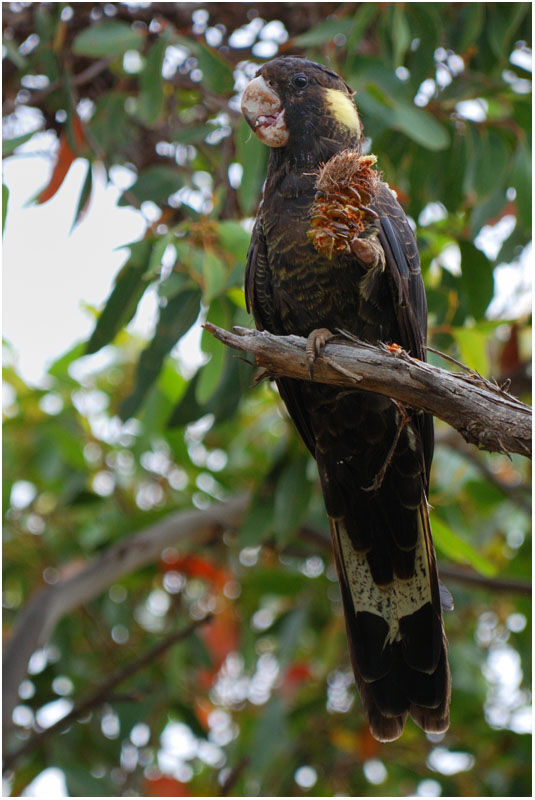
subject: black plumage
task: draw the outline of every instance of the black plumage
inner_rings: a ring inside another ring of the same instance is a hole
[[[362,126],[349,88],[337,74],[318,64],[295,57],[282,57],[263,65],[244,93],[242,109],[254,132],[271,148],[267,179],[250,245],[245,282],[246,299],[258,327],[276,334],[298,334],[322,344],[315,331],[343,329],[369,342],[397,343],[418,359],[425,359],[427,309],[415,239],[405,214],[389,186],[370,170],[373,160],[362,155]],[[436,566],[427,510],[427,497],[433,445],[432,418],[373,393],[341,391],[331,386],[283,378],[277,379],[278,390],[305,444],[317,461],[342,593],[351,660],[373,735],[384,742],[400,736],[408,713],[426,731],[440,732],[448,727],[450,683]],[[345,205],[341,184],[354,199]],[[343,178],[350,166],[355,175]]]

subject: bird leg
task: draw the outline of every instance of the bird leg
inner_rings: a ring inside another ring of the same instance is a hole
[[[325,345],[329,339],[334,338],[335,335],[329,330],[325,328],[319,328],[313,330],[308,336],[305,350],[307,359],[309,366],[309,372],[311,380],[313,380],[314,372],[314,362],[319,355],[321,350]]]
[[[371,484],[366,487],[361,487],[362,490],[368,492],[375,492],[381,487],[388,468],[391,463],[402,432],[409,420],[411,420],[404,404],[394,400],[392,400],[400,412],[400,416],[396,432],[391,446],[387,454],[384,462],[382,466],[375,476]]]

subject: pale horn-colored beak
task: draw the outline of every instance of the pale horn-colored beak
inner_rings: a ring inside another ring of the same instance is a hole
[[[243,94],[241,104],[242,112],[247,122],[261,141],[271,147],[281,147],[287,144],[289,136],[280,99],[261,76],[257,76],[248,84]]]

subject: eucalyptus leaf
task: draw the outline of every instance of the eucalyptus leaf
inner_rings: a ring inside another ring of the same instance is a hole
[[[457,563],[469,565],[482,575],[492,576],[497,574],[498,569],[495,563],[486,558],[474,547],[465,540],[452,531],[448,525],[441,519],[437,515],[433,515],[431,523],[434,541],[439,551],[444,555],[452,559]]]
[[[87,344],[86,353],[94,353],[113,340],[116,335],[134,316],[139,301],[147,288],[148,283],[142,279],[147,268],[153,246],[153,242],[149,239],[145,239],[130,246],[130,257],[120,271],[115,281],[114,287],[98,319],[94,330]]]
[[[100,21],[82,30],[75,38],[71,49],[76,55],[96,58],[120,56],[128,50],[141,49],[145,36],[139,28],[134,28],[127,23],[119,20]]]
[[[124,192],[119,201],[120,206],[131,205],[136,202],[140,204],[146,201],[150,201],[156,204],[166,202],[168,198],[183,186],[180,170],[170,165],[161,164],[148,167],[142,171],[132,186]]]
[[[459,243],[461,254],[461,284],[465,301],[469,311],[477,321],[482,318],[493,296],[494,288],[494,281],[492,265],[485,255],[473,243],[462,239]]]
[[[446,148],[450,142],[450,136],[447,128],[428,112],[424,111],[406,103],[397,102],[394,107],[391,120],[392,126],[399,129],[408,137],[429,150],[436,151]]]
[[[152,125],[158,120],[164,109],[164,84],[162,74],[162,68],[168,41],[167,37],[161,35],[153,45],[148,54],[140,78],[140,89],[138,101],[137,115],[146,125]]]
[[[25,134],[8,139],[2,139],[2,155],[4,158],[13,154],[18,147],[28,141],[34,136],[37,131],[33,131]]]
[[[242,118],[236,130],[236,146],[238,158],[243,167],[243,174],[241,183],[238,190],[240,204],[245,214],[251,214],[257,204],[265,177],[266,164],[268,153],[268,148],[260,142]]]
[[[199,315],[201,294],[199,289],[187,289],[170,299],[161,311],[155,333],[151,342],[141,355],[138,364],[134,387],[130,395],[121,405],[119,413],[122,419],[127,419],[137,412],[147,393],[157,379],[159,373],[165,357],[177,342],[191,327]]]
[[[4,232],[7,215],[9,199],[9,191],[8,187],[4,184],[2,184],[2,233]]]

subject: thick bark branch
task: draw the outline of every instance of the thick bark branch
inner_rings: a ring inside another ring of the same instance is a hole
[[[382,394],[415,408],[421,409],[441,419],[457,430],[468,443],[475,444],[481,449],[505,453],[518,453],[531,458],[532,446],[532,409],[495,384],[473,372],[453,373],[413,358],[400,348],[367,344],[343,334],[327,343],[314,363],[313,381]],[[272,377],[288,377],[310,381],[310,365],[306,355],[306,339],[296,336],[276,336],[267,332],[235,327],[232,333],[206,322],[205,328],[224,343],[232,347],[256,355],[257,363]]]

